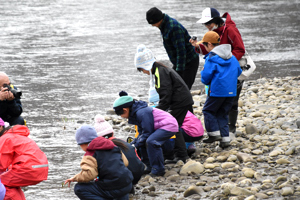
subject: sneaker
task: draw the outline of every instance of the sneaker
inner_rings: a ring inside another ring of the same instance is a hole
[[[222,137],[220,136],[209,136],[209,138],[205,139],[203,139],[203,142],[206,143],[212,143],[216,141],[221,141],[222,139]]]
[[[165,160],[165,164],[169,164],[174,163],[175,164],[180,160],[184,162],[184,164],[189,157],[188,156],[184,158],[178,157],[176,157],[172,160],[167,160],[169,159]]]
[[[231,146],[230,143],[231,142],[220,142],[219,146],[224,149],[224,148],[228,148],[227,147]]]

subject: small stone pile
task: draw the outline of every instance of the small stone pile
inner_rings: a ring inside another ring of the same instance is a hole
[[[300,77],[287,77],[270,79],[264,78],[253,81],[245,81],[239,102],[239,115],[237,123],[238,127],[235,135],[230,135],[232,140],[229,148],[223,149],[218,146],[218,142],[210,144],[205,144],[200,141],[196,142],[197,150],[186,163],[180,161],[175,164],[166,164],[166,174],[162,177],[151,177],[145,174],[135,187],[135,195],[129,199],[168,199],[172,200],[187,199],[227,199],[231,200],[286,199],[300,199]],[[128,135],[134,136],[134,127],[127,124],[125,120],[111,116],[107,116],[107,120],[111,120],[115,128]],[[206,98],[202,91],[193,91],[195,115],[203,122],[202,108]]]

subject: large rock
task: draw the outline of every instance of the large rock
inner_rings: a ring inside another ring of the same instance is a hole
[[[233,162],[224,162],[226,163],[222,163],[221,166],[223,169],[226,169],[235,167],[237,164]]]
[[[201,174],[204,170],[204,166],[199,162],[193,161],[195,160],[191,160],[189,161],[182,167],[180,171],[180,175],[187,175],[188,173]]]
[[[245,130],[246,130],[246,134],[248,135],[258,133],[258,129],[256,128],[257,127],[252,124],[247,124]]]
[[[253,169],[249,168],[245,168],[241,171],[244,173],[245,177],[249,178],[253,178],[255,173],[255,171]]]
[[[245,163],[248,162],[256,162],[249,154],[245,153],[237,153],[236,155],[239,160]]]
[[[290,187],[285,187],[283,189],[282,187],[281,195],[283,196],[287,196],[295,194],[294,193],[294,189]]]
[[[192,195],[195,194],[201,195],[202,192],[203,194],[203,190],[201,188],[194,185],[190,186],[184,193],[184,197],[187,197]]]

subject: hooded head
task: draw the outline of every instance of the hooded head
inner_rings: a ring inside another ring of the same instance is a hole
[[[93,127],[89,125],[83,125],[78,129],[77,130],[75,136],[76,140],[78,145],[90,143],[92,140],[98,137],[97,133],[94,127]]]
[[[136,68],[139,69],[144,69],[148,71],[150,71],[152,68],[153,64],[156,60],[151,50],[146,47],[146,46],[142,44],[137,47],[137,51],[135,55],[134,63]]]
[[[104,136],[110,134],[112,134],[114,132],[112,126],[106,121],[102,115],[99,114],[95,116],[95,124],[94,126],[98,136]]]

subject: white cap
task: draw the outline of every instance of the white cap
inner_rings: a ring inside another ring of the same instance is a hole
[[[143,45],[139,45],[137,49],[137,53],[135,55],[134,63],[136,68],[141,68],[149,71],[150,70],[152,69],[153,64],[156,60],[151,50],[147,48]]]
[[[199,20],[195,23],[204,23],[208,22],[214,18],[215,17],[220,17],[220,13],[214,8],[205,8],[202,12],[202,16],[200,20]]]

